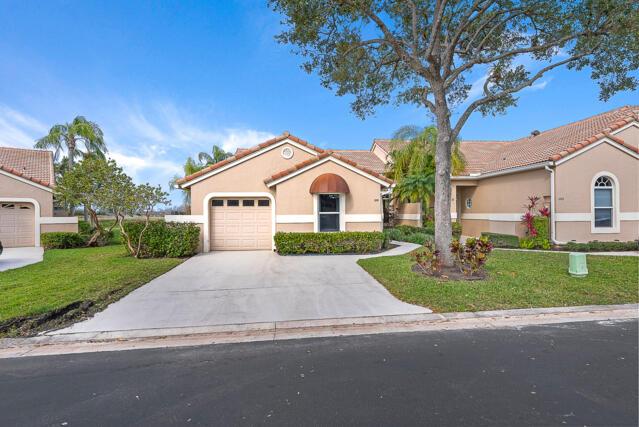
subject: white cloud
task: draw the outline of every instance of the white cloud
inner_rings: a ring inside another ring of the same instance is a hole
[[[0,104],[0,145],[7,146],[16,146],[26,148],[32,148],[36,139],[43,136],[47,133],[47,127],[36,119],[13,109],[5,105]]]

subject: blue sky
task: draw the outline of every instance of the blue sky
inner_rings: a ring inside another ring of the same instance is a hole
[[[82,115],[101,124],[112,156],[139,182],[147,181],[167,187],[168,178],[179,172],[185,158],[218,144],[233,152],[237,146],[250,146],[286,130],[321,147],[367,149],[375,137],[388,137],[399,127],[406,124],[428,125],[432,121],[425,111],[409,106],[379,108],[374,116],[360,121],[350,110],[348,97],[337,97],[319,84],[318,78],[299,69],[302,59],[291,53],[290,47],[277,44],[272,37],[279,32],[279,18],[260,1],[60,1],[47,2],[3,0],[0,5],[0,146],[29,147],[53,125]],[[521,93],[519,106],[498,117],[473,116],[461,134],[463,139],[510,139],[522,136],[534,129],[547,129],[622,105],[639,102],[639,92],[618,94],[607,103],[599,102],[597,87],[586,72],[555,70],[534,87]]]

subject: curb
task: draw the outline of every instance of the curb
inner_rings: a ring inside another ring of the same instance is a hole
[[[285,321],[178,328],[56,334],[50,333],[30,338],[10,338],[0,339],[0,359],[9,358],[141,349],[161,348],[247,342],[391,333],[475,329],[517,328],[527,326],[588,321],[619,321],[639,318],[639,304],[624,304],[620,305],[605,305],[502,310],[495,311],[417,314],[310,320]]]

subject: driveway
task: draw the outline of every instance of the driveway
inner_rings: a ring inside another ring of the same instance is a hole
[[[387,290],[356,264],[357,259],[364,257],[355,255],[313,256],[280,256],[270,251],[213,252],[196,256],[131,293],[92,318],[57,332],[64,333],[203,326],[297,320],[422,313],[430,313],[429,309],[401,302],[393,297]],[[416,245],[404,244],[385,253],[385,255],[397,255],[412,250]]]
[[[4,271],[22,267],[31,264],[37,263],[43,261],[43,248],[39,247],[26,247],[24,248],[5,248],[0,256],[0,271]]]

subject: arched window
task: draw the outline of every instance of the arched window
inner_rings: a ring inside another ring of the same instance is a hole
[[[617,212],[615,212],[617,206],[616,179],[611,176],[603,174],[596,177],[593,184],[593,231],[615,231],[617,222]]]

